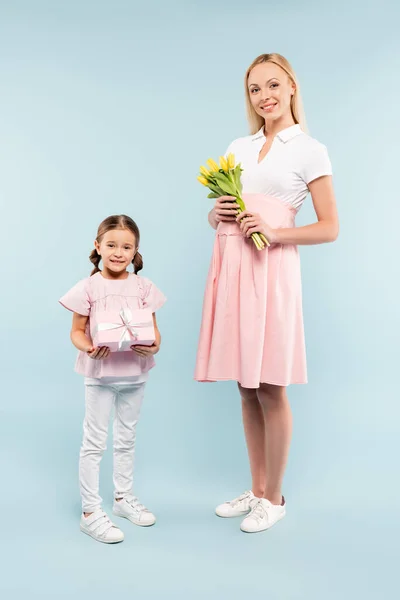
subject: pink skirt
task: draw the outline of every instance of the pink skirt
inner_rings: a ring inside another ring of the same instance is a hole
[[[202,382],[231,380],[238,381],[244,388],[258,388],[261,382],[282,386],[307,383],[307,375],[302,304],[300,263],[297,247],[293,245],[276,245],[258,252],[252,240],[243,237],[237,223],[220,223],[217,230],[212,259],[206,285],[195,373],[195,379]],[[247,209],[259,213],[272,228],[290,228],[295,226],[295,209],[276,198],[264,195],[245,195],[244,199]]]

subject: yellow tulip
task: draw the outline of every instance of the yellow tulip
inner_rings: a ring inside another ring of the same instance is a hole
[[[207,160],[207,163],[210,168],[212,172],[218,172],[220,167],[219,166],[214,160],[210,158],[210,159]]]
[[[226,173],[229,170],[228,163],[224,156],[220,156],[220,163],[221,169],[225,171]]]
[[[210,171],[203,166],[201,166],[200,169],[201,174],[205,176],[205,177],[209,177],[210,175]]]
[[[233,169],[235,166],[235,157],[233,153],[230,153],[227,158],[228,162],[228,165],[229,169]]]
[[[198,176],[197,178],[199,182],[205,186],[208,186],[208,182],[206,178],[202,176]]]

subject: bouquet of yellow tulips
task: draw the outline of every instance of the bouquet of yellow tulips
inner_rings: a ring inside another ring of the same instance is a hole
[[[200,168],[200,174],[197,178],[200,183],[209,188],[211,191],[207,198],[217,198],[226,195],[234,197],[242,212],[246,210],[245,204],[241,196],[242,192],[241,175],[242,170],[240,163],[235,166],[235,156],[231,153],[226,157],[221,157],[219,166],[212,158],[207,161],[208,169],[202,165]],[[251,237],[257,249],[261,250],[266,246],[270,245],[268,241],[264,235],[259,233],[253,233]]]

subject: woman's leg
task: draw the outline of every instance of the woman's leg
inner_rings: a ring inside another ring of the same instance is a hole
[[[266,469],[265,442],[265,435],[264,414],[260,403],[258,399],[256,389],[244,388],[239,384],[239,390],[242,400],[242,413],[244,429],[249,459],[252,479],[252,491],[256,497],[263,497],[265,490],[267,476]]]
[[[264,493],[264,498],[268,499],[272,504],[280,505],[282,501],[282,493],[281,488],[288,457],[292,431],[292,414],[285,387],[268,384],[261,384],[257,391],[257,396],[264,416],[265,430],[265,443],[266,471],[267,475]]]

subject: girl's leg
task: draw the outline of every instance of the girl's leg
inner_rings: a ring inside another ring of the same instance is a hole
[[[268,499],[272,504],[280,505],[282,501],[282,495],[281,491],[283,478],[287,462],[292,431],[292,414],[285,387],[266,384],[260,384],[260,387],[257,391],[257,396],[264,416],[265,432],[266,471],[267,475],[264,493],[264,498]]]
[[[83,427],[84,434],[80,452],[79,471],[80,488],[82,500],[82,507],[83,513],[87,516],[101,507],[102,500],[99,494],[99,472],[100,462],[106,446],[108,431],[109,421],[115,395],[115,391],[110,386],[85,385],[85,397],[86,409]]]
[[[265,490],[267,476],[266,465],[265,446],[266,448],[264,417],[263,411],[257,396],[257,389],[244,388],[239,384],[239,390],[242,400],[242,413],[244,429],[249,459],[252,478],[252,491],[256,497],[263,497]]]
[[[113,428],[114,442],[113,462],[114,464],[114,498],[118,500],[129,494],[132,494],[134,457],[136,436],[136,426],[138,421],[144,393],[145,383],[141,383],[136,385],[122,386],[119,389],[115,404],[115,412]]]

